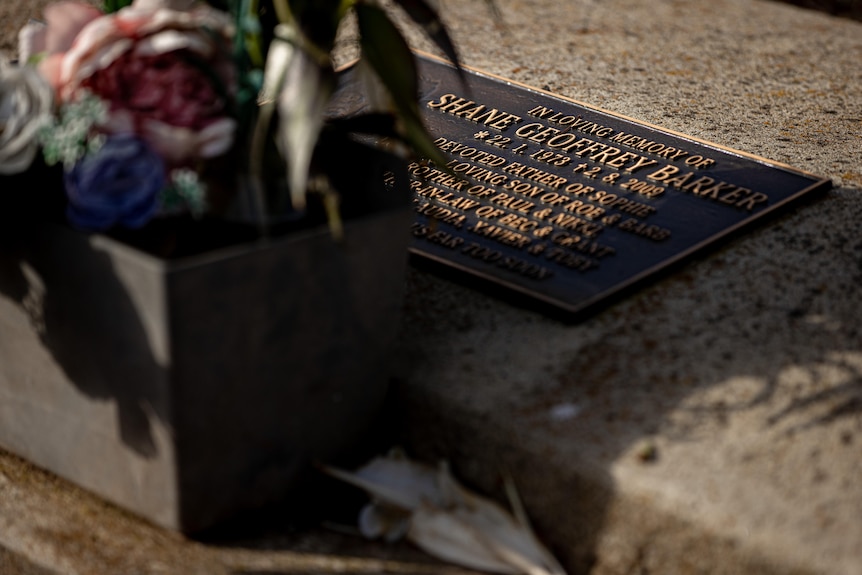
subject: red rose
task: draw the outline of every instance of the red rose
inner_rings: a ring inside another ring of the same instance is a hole
[[[61,100],[74,100],[81,89],[86,88],[109,104],[109,121],[103,128],[110,133],[135,133],[140,135],[169,163],[178,164],[222,154],[231,146],[236,123],[229,115],[229,100],[234,92],[235,80],[230,54],[230,40],[234,31],[229,15],[202,4],[194,4],[181,0],[136,0],[132,5],[113,14],[94,16],[90,7],[74,2],[60,2],[46,13],[65,16],[49,18],[47,27],[22,34],[28,45],[20,50],[28,55],[46,49],[48,56],[39,67],[57,89]]]

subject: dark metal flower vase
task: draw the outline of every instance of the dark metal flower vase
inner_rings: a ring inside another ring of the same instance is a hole
[[[62,226],[41,225],[15,241],[17,248],[0,245],[0,445],[160,525],[190,533],[209,526],[239,511],[282,498],[313,459],[327,460],[352,444],[378,413],[385,393],[387,349],[396,331],[401,306],[410,212],[406,202],[346,223],[344,244],[336,243],[325,226],[266,241],[251,242],[176,260],[163,260],[102,235],[80,233]]]

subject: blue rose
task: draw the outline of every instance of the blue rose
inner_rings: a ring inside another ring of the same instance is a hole
[[[140,227],[147,223],[157,211],[159,193],[166,185],[165,167],[161,158],[141,139],[132,135],[109,135],[99,150],[86,156],[65,173],[65,186],[68,199],[67,217],[74,226],[89,230],[104,230],[116,225],[132,228]]]

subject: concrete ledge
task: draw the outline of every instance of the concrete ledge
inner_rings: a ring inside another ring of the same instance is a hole
[[[221,531],[208,533],[205,544],[155,526],[113,506],[66,482],[36,468],[17,457],[0,451],[0,574],[9,575],[275,575],[298,573],[388,573],[410,575],[470,575],[476,572],[456,568],[434,560],[406,544],[390,545],[366,541],[357,535],[343,534],[303,522],[309,511],[286,507],[239,519]],[[326,506],[326,498],[340,492],[337,486],[311,497],[317,505]]]
[[[500,2],[508,28],[495,31],[478,6],[452,3],[450,17],[467,64],[665,127],[832,177],[837,187],[825,197],[794,210],[579,325],[568,326],[429,276],[414,275],[401,355],[405,358],[401,388],[412,445],[424,456],[452,458],[456,470],[486,489],[495,490],[500,470],[511,470],[540,529],[575,573],[857,573],[862,571],[862,451],[862,350],[859,326],[862,241],[858,240],[862,162],[862,25],[771,2],[728,0],[707,3],[666,1],[647,3],[624,0],[562,3],[550,1]]]

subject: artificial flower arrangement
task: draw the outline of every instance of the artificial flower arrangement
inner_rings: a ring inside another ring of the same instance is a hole
[[[387,11],[374,0],[137,0],[107,0],[103,9],[65,0],[48,5],[42,22],[27,23],[21,31],[18,61],[0,66],[0,315],[16,345],[0,345],[0,393],[29,408],[0,424],[0,444],[23,457],[161,525],[188,532],[206,528],[240,510],[278,500],[298,485],[310,459],[327,461],[356,442],[381,408],[388,380],[384,370],[397,329],[411,220],[408,186],[389,188],[387,169],[406,184],[405,150],[430,158],[439,153],[420,122],[416,62]],[[451,45],[426,0],[398,0],[393,7],[419,23],[452,56]],[[336,71],[332,56],[338,32],[352,12],[356,26],[345,35],[361,56],[347,72]],[[344,215],[346,242],[336,243],[339,213]],[[234,207],[249,205],[248,217],[237,223]]]
[[[410,149],[433,159],[439,154],[423,128],[416,101],[417,83],[414,57],[385,9],[372,0],[107,0],[102,9],[74,0],[62,0],[46,7],[43,21],[30,21],[20,30],[18,63],[0,62],[0,174],[52,170],[62,174],[63,212],[70,225],[84,230],[101,231],[142,227],[155,220],[181,213],[197,217],[226,211],[221,194],[226,174],[245,173],[252,214],[263,230],[274,211],[303,213],[307,192],[319,192],[324,213],[337,224],[339,196],[326,173],[315,169],[315,152],[323,141],[363,145],[384,142],[387,153]],[[361,56],[357,65],[370,107],[365,115],[347,120],[329,117],[326,110],[336,88],[337,75],[331,58],[339,29],[350,13],[355,14]],[[397,4],[457,63],[455,52],[435,10],[424,0],[397,0]],[[271,186],[273,172],[279,172],[282,185]],[[358,132],[375,136],[356,138]]]

